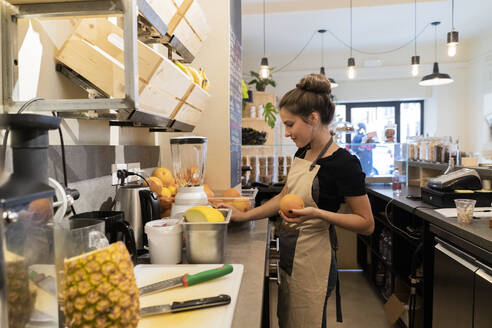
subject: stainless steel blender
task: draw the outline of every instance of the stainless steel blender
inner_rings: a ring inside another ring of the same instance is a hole
[[[173,168],[174,177],[178,186],[178,191],[175,197],[175,202],[172,207],[171,211],[171,215],[184,212],[191,207],[208,204],[208,199],[203,187],[207,148],[207,138],[198,136],[185,136],[181,137],[175,137],[170,139]]]
[[[5,296],[0,302],[3,308],[1,320],[5,320],[5,312],[8,312],[8,323],[2,322],[2,327],[9,326],[23,327],[29,324],[36,326],[43,324],[58,326],[58,302],[56,290],[56,279],[53,210],[53,198],[55,191],[48,186],[48,130],[58,128],[61,120],[55,117],[29,114],[2,114],[0,118],[0,128],[10,130],[13,165],[13,172],[0,188],[0,224],[3,228],[0,232],[0,251],[0,265],[4,270],[0,277],[0,296]],[[43,309],[35,309],[36,298],[43,294]],[[46,279],[33,281],[32,276],[43,277]]]

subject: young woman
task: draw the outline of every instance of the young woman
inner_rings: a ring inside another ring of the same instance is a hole
[[[329,130],[328,125],[333,119],[335,107],[330,97],[331,91],[330,83],[324,75],[311,74],[306,76],[297,84],[296,88],[286,93],[280,101],[280,117],[285,127],[285,135],[293,140],[298,148],[287,178],[287,182],[281,193],[261,206],[246,212],[233,211],[231,219],[235,221],[254,220],[272,216],[278,213],[284,219],[278,232],[280,240],[280,281],[277,310],[280,327],[310,328],[326,326],[326,308],[327,300],[337,281],[337,272],[335,256],[336,244],[333,225],[362,234],[371,234],[374,228],[374,223],[370,205],[365,189],[365,177],[357,157],[335,144]],[[306,208],[299,210],[292,210],[293,218],[286,217],[279,209],[279,204],[282,197],[289,193],[298,194],[303,200]],[[352,214],[336,213],[343,201],[351,207]],[[337,319],[341,322],[341,314],[338,310],[339,298],[337,296]]]

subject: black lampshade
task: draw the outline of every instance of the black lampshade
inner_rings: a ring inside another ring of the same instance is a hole
[[[419,83],[419,85],[424,86],[435,86],[448,84],[453,82],[453,80],[450,76],[449,74],[441,73],[439,71],[438,63],[434,61],[433,68],[433,73],[425,76],[422,79]]]

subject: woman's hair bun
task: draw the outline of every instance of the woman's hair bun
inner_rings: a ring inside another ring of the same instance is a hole
[[[299,89],[319,94],[327,94],[331,93],[331,86],[329,80],[324,75],[320,74],[309,74],[301,79],[301,81],[295,86]]]

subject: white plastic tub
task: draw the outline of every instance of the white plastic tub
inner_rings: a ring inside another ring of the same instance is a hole
[[[182,244],[182,230],[181,219],[169,218],[171,219],[164,219],[149,221],[145,226],[145,233],[147,234],[150,254],[152,264],[176,264],[181,262]]]

